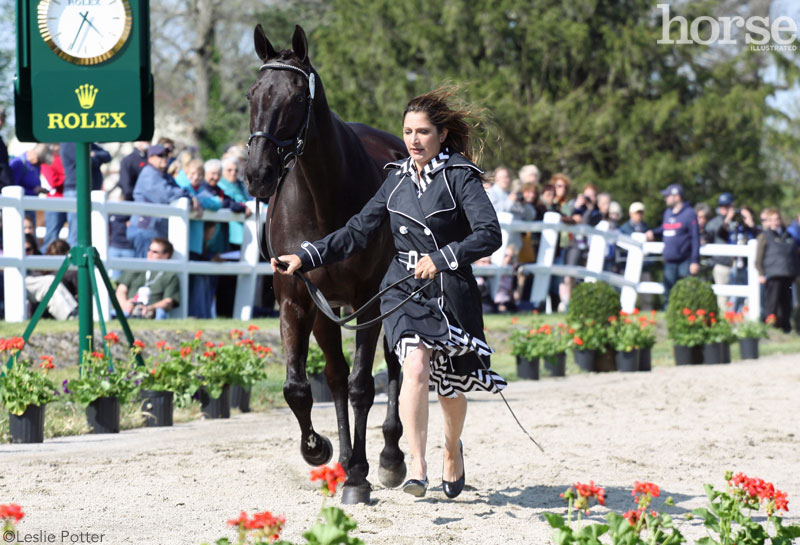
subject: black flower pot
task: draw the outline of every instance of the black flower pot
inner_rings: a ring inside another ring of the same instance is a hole
[[[724,363],[724,357],[725,355],[723,343],[710,343],[703,346],[703,361],[707,364],[720,364]]]
[[[21,415],[17,415],[9,413],[9,432],[12,443],[42,443],[44,439],[44,422],[46,405],[35,405],[29,404]]]
[[[553,377],[565,377],[566,359],[566,353],[562,353],[546,356],[543,358],[545,367]]]
[[[731,358],[730,343],[726,342],[722,342],[724,343],[720,343],[722,347],[722,359],[721,363],[726,364],[730,364],[732,360]]]
[[[617,370],[620,372],[636,372],[639,368],[638,356],[639,352],[638,350],[633,350],[629,351],[617,351],[615,359]]]
[[[652,347],[647,347],[645,348],[641,348],[639,352],[639,371],[651,371],[652,367],[652,357],[651,355]]]
[[[703,363],[703,349],[702,345],[697,346],[673,345],[674,350],[675,364],[678,365],[691,365]]]
[[[539,380],[539,358],[535,358],[530,360],[521,356],[516,356],[517,368],[517,375],[519,379],[532,380]]]
[[[744,338],[739,340],[740,352],[742,359],[759,359],[759,338]]]
[[[89,403],[86,409],[87,422],[90,428],[90,433],[119,433],[120,429],[120,403],[118,397],[100,397]]]
[[[595,371],[600,372],[609,372],[616,371],[616,367],[615,350],[608,350],[608,351],[597,353],[595,360]]]
[[[230,385],[224,385],[221,393],[218,398],[211,398],[204,386],[199,390],[199,394],[201,405],[201,412],[205,418],[214,419],[225,419],[230,418],[231,401],[230,396]]]
[[[332,395],[328,386],[326,377],[325,377],[324,373],[315,374],[309,375],[308,378],[311,388],[312,393],[312,397],[315,402],[329,402],[333,400]]]
[[[173,404],[174,394],[170,391],[161,391],[143,390],[139,393],[142,399],[141,411],[145,416],[145,426],[150,427],[164,427],[173,425]]]
[[[594,350],[584,350],[574,349],[573,354],[575,362],[580,369],[589,372],[593,372],[595,369],[595,359],[596,355]]]
[[[238,408],[243,413],[251,412],[250,411],[251,388],[246,388],[240,385],[236,384],[231,387],[231,408]]]

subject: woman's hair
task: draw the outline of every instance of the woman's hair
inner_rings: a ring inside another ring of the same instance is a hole
[[[450,86],[444,86],[435,90],[412,99],[407,105],[403,115],[403,120],[408,112],[418,112],[425,113],[440,133],[446,129],[448,133],[443,144],[452,150],[460,153],[471,161],[478,162],[483,150],[483,141],[476,136],[476,132],[483,124],[484,110],[471,106],[456,98],[457,88]]]
[[[59,255],[67,255],[70,249],[70,245],[66,240],[62,239],[57,239],[49,244],[46,249],[45,254],[50,256]]]

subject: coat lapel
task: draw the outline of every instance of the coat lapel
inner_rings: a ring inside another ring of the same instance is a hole
[[[424,226],[425,226],[425,216],[420,205],[420,200],[417,196],[417,189],[412,179],[407,175],[399,173],[399,181],[387,200],[387,209],[392,212],[405,216]]]

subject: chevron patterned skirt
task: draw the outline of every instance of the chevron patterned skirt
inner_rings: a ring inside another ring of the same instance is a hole
[[[488,391],[494,393],[498,393],[506,387],[507,383],[502,377],[490,369],[479,369],[467,375],[455,374],[451,358],[464,355],[470,352],[476,352],[479,357],[488,356],[494,352],[486,343],[455,326],[450,325],[450,337],[447,341],[429,340],[416,334],[401,337],[395,346],[395,353],[402,363],[411,352],[423,346],[432,350],[430,365],[430,384],[434,386],[438,395],[450,398],[456,398],[461,393],[471,391]]]

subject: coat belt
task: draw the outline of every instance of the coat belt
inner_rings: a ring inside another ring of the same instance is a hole
[[[420,257],[424,257],[430,254],[419,252],[415,250],[409,251],[398,251],[397,255],[400,263],[406,266],[406,269],[410,271],[414,270]]]

